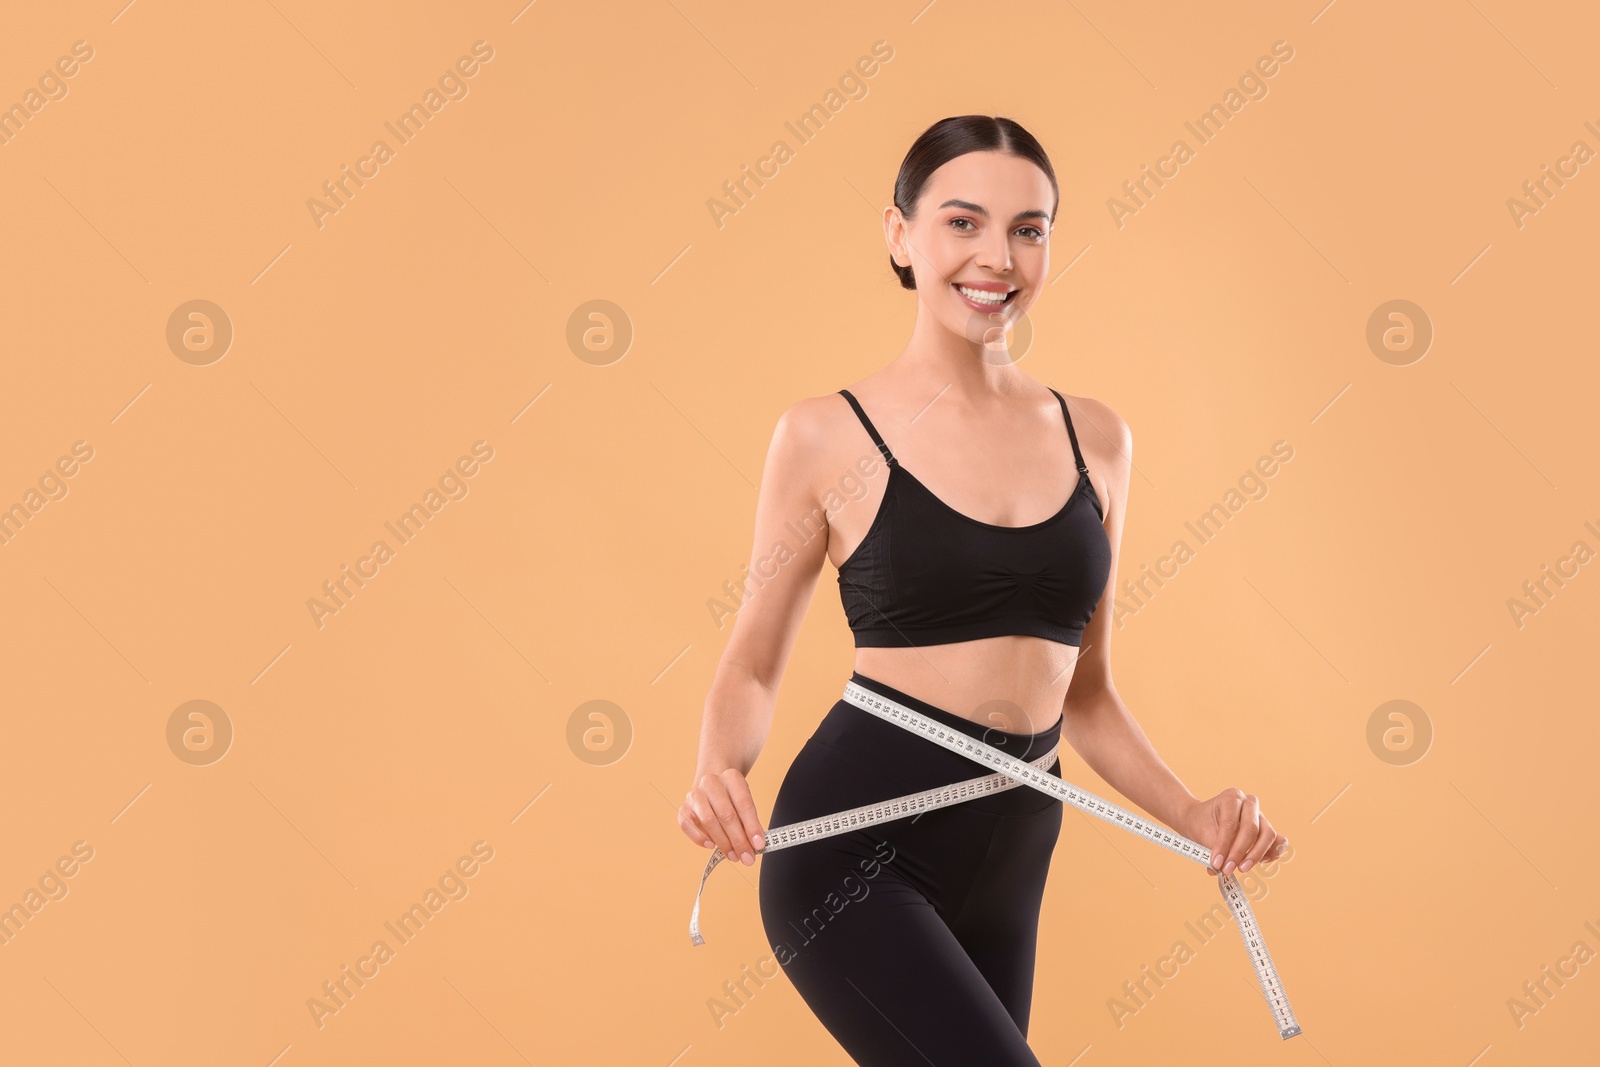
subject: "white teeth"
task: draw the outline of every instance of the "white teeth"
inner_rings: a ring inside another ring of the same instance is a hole
[[[957,284],[957,290],[970,299],[981,303],[998,305],[1005,302],[1008,297],[1009,293],[996,293],[983,290],[973,289]]]

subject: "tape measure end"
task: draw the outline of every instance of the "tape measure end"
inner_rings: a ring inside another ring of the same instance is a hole
[[[1298,1026],[1296,1026],[1291,1029],[1282,1032],[1282,1038],[1286,1040],[1290,1038],[1302,1034],[1302,1029]]]

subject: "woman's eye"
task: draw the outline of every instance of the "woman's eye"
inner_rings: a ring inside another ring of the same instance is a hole
[[[969,228],[976,228],[970,219],[963,217],[957,217],[949,220],[949,225],[963,231]],[[1021,227],[1018,232],[1026,235],[1031,240],[1038,240],[1044,238],[1045,232],[1036,227]]]

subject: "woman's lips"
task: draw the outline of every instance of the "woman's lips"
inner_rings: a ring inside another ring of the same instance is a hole
[[[960,300],[967,304],[971,309],[988,312],[996,312],[1008,305],[1010,300],[1014,297],[1019,290],[1013,290],[1007,294],[1005,301],[997,304],[981,303],[966,296],[955,283],[951,283],[951,287]]]

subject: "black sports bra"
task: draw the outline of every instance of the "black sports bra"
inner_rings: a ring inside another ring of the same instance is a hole
[[[1089,478],[1064,398],[1052,388],[1062,408],[1080,477],[1074,491],[1055,516],[1021,528],[994,525],[971,518],[948,506],[898,463],[850,391],[841,390],[890,467],[883,500],[862,542],[839,567],[840,594],[856,647],[907,647],[951,643],[998,635],[1031,635],[1076,646],[1104,591],[1110,571],[1111,548],[1103,526],[1104,510]],[[1086,495],[1093,503],[1094,511],[1076,505]]]

